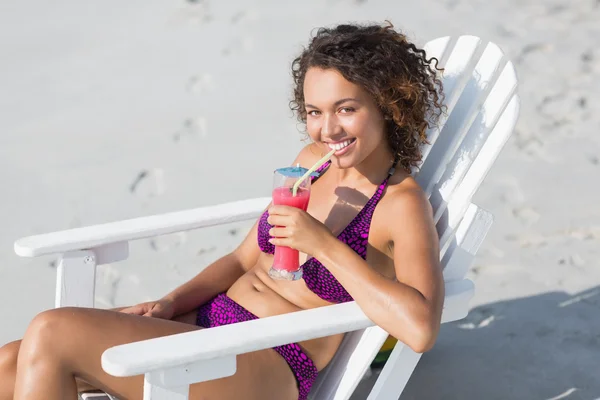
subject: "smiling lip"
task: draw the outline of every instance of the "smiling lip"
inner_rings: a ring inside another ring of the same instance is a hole
[[[353,140],[352,143],[351,143],[345,147],[339,150],[334,153],[335,156],[340,156],[346,153],[349,149],[353,147],[356,142],[356,139],[351,139],[349,140]],[[338,142],[325,142],[328,144],[332,143],[330,144],[342,143],[349,139],[347,139],[346,140]]]

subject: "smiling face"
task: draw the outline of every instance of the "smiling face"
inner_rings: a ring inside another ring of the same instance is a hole
[[[388,145],[385,136],[385,122],[383,115],[370,95],[359,86],[345,79],[337,70],[312,67],[306,73],[303,87],[307,129],[309,135],[326,153],[333,149],[337,150],[334,156],[340,168],[348,168],[357,166],[371,155],[382,156],[389,153]]]

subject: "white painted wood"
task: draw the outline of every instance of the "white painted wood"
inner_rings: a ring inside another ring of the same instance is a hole
[[[188,400],[189,394],[189,387],[188,385],[176,387],[164,387],[150,383],[148,380],[146,375],[144,380],[143,399],[146,400]]]
[[[402,343],[398,342],[393,350],[370,393],[366,400],[398,400],[418,362],[423,354],[414,352],[412,349]]]
[[[214,359],[204,360],[193,363],[146,373],[146,379],[149,383],[163,387],[175,387],[188,385],[194,383],[216,379],[233,375],[236,371],[236,354],[226,356]]]
[[[80,228],[45,234],[26,237],[15,242],[14,249],[17,254],[24,257],[34,257],[51,254],[55,254],[82,249],[89,249],[108,244],[128,241],[217,225],[258,218],[270,202],[271,198],[264,197],[226,203],[193,209],[132,219]]]
[[[79,396],[78,396],[80,400],[112,400],[110,396],[103,392],[84,392],[79,394]]]
[[[432,40],[428,42],[423,46],[423,50],[425,51],[427,59],[436,58],[438,59],[439,65],[437,66],[442,67],[445,63],[446,58],[447,60],[446,54],[449,54],[449,45],[451,42],[451,36],[445,36]]]
[[[313,386],[308,398],[310,400],[330,400],[334,398],[337,389],[343,376],[345,376],[347,372],[346,366],[350,368],[349,360],[353,351],[357,346],[363,336],[368,332],[370,328],[353,331],[346,334],[341,344],[329,365],[320,372],[318,377]]]
[[[463,72],[468,79],[457,102],[443,128],[440,136],[431,150],[430,156],[425,162],[416,180],[422,185],[427,195],[431,195],[434,186],[438,184],[442,175],[446,170],[453,178],[456,174],[449,162],[456,156],[460,157],[465,150],[463,145],[459,153],[457,150],[467,132],[478,116],[481,118],[480,112],[481,106],[493,84],[501,66],[504,56],[498,47],[493,44],[488,44],[473,70],[468,70]],[[474,129],[470,132],[479,133],[480,142],[482,138],[481,130]],[[460,178],[455,180],[460,182]]]
[[[471,266],[474,258],[479,248],[483,242],[493,222],[493,215],[489,212],[471,204],[468,208],[455,234],[454,238],[448,246],[448,248],[443,257],[441,263],[444,267],[444,280],[448,282],[463,279]]]
[[[354,351],[361,347],[361,343],[368,343],[373,344],[377,339],[375,334],[379,333],[381,337],[381,344],[389,334],[376,326],[347,333],[333,358],[325,369],[319,373],[318,377],[312,388],[311,392],[309,396],[309,400],[332,400],[336,398],[343,399],[346,394],[349,396],[356,388],[348,384],[358,382],[369,367],[369,363],[360,365],[351,363],[350,362],[354,354],[371,354],[373,359],[380,346],[375,345],[366,351]],[[375,348],[375,354],[371,353]]]
[[[455,106],[462,91],[462,88],[467,77],[465,72],[473,61],[473,57],[482,40],[478,37],[466,35],[459,37],[447,61],[444,65],[443,80],[443,87],[445,98],[444,103],[447,108],[446,114],[441,116],[438,125],[427,130],[427,135],[430,145],[424,147],[422,153],[424,161],[421,168],[427,163],[427,159],[432,146],[436,142],[445,123]],[[427,55],[429,57],[434,57],[443,59],[443,53],[436,53],[436,51],[445,50],[441,45],[433,45]],[[429,180],[430,176],[425,179]]]
[[[463,181],[457,188],[453,194],[447,208],[443,214],[447,214],[447,219],[449,227],[457,227],[460,220],[464,214],[472,197],[478,188],[500,152],[514,128],[517,119],[519,107],[519,98],[514,94],[495,127],[482,147],[478,155],[465,175]],[[440,239],[440,244],[443,248],[454,234],[453,230],[449,229],[444,233]],[[444,218],[444,215],[438,218]]]
[[[55,301],[55,308],[70,306],[94,308],[96,264],[96,257],[93,251],[74,251],[63,255],[58,261]]]
[[[96,247],[92,249],[96,256],[96,261],[97,265],[100,265],[114,263],[125,260],[129,257],[129,243],[125,241],[126,242],[117,242],[104,245]]]
[[[485,146],[488,152],[483,154],[481,160],[488,168],[479,174],[484,178],[512,131],[518,117],[518,98],[515,94],[517,81],[512,64],[508,63],[504,68],[496,84],[485,101],[475,121],[471,124],[467,133],[458,150],[454,152],[452,160],[446,163],[447,168],[443,175],[437,182],[430,198],[432,206],[436,208],[435,221],[439,220],[441,214],[445,211],[444,206],[462,183],[464,179]],[[513,103],[508,102],[513,99]]]
[[[320,308],[302,311],[255,320],[143,341],[114,347],[105,351],[102,357],[102,365],[105,371],[115,376],[130,376],[165,368],[188,364],[203,360],[213,359],[232,354],[240,354],[273,347],[284,344],[317,338],[360,329],[373,325],[354,301]]]
[[[101,359],[103,369],[112,375],[120,377],[138,375],[145,373],[194,363],[203,360],[209,360],[234,354],[242,354],[289,343],[303,341],[365,328],[375,325],[365,315],[355,301],[346,303],[333,305],[234,324],[147,340],[113,347],[104,352]],[[446,303],[444,320],[449,321],[453,316],[467,310],[455,310],[451,308],[466,305],[473,291],[472,283],[468,281],[450,282],[446,288]]]
[[[355,390],[362,378],[370,367],[371,362],[379,351],[383,343],[388,336],[388,333],[378,326],[374,326],[364,330],[365,334],[361,338],[359,345],[360,351],[351,351],[348,358],[348,362],[344,369],[344,372],[331,398],[334,400],[347,400]]]
[[[474,294],[474,285],[472,281],[467,279],[451,282],[445,283],[446,294],[443,308],[442,319],[442,323],[450,322],[462,319],[468,314],[469,302],[472,298]]]

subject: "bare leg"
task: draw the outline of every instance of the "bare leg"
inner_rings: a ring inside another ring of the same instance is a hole
[[[20,344],[20,341],[16,341],[7,344],[0,348],[0,400],[12,400],[14,392],[14,384],[16,376],[17,357]]]
[[[14,395],[14,391],[16,375],[18,354],[21,343],[21,339],[0,347],[0,400],[12,400]],[[197,311],[192,312],[173,318],[174,321],[195,325]],[[80,378],[76,378],[78,392],[82,392],[98,390],[91,385]],[[112,311],[118,311],[124,308],[116,308]]]
[[[196,330],[196,326],[179,322],[130,315],[107,310],[75,308],[61,308],[40,313],[29,326],[18,353],[17,372],[14,399],[76,399],[75,377],[81,378],[95,387],[124,399],[141,399],[143,392],[143,377],[117,378],[106,374],[102,369],[100,363],[101,354],[108,348],[120,344]],[[284,400],[297,398],[297,390],[294,376],[284,360],[271,349],[238,356],[238,368],[235,376],[191,385],[190,399],[214,398],[223,399],[264,399],[275,398]]]

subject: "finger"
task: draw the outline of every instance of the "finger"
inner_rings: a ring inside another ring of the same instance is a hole
[[[268,211],[270,216],[271,215],[273,214],[278,215],[290,215],[296,208],[294,207],[282,205],[275,205],[270,207]]]
[[[158,304],[154,304],[145,314],[145,315],[150,316],[154,316],[159,315],[162,311],[162,307]]]
[[[269,242],[274,245],[277,246],[291,247],[291,240],[287,238],[272,238],[268,240],[270,241]]]
[[[132,314],[141,314],[142,312],[142,311],[139,306],[131,306],[133,307],[128,307],[121,310],[120,311],[121,313]]]
[[[277,238],[288,237],[289,235],[289,231],[284,227],[274,227],[269,230],[269,235],[272,237],[279,237]]]
[[[291,217],[287,216],[279,215],[270,215],[267,220],[268,223],[273,226],[287,226],[291,221]]]

